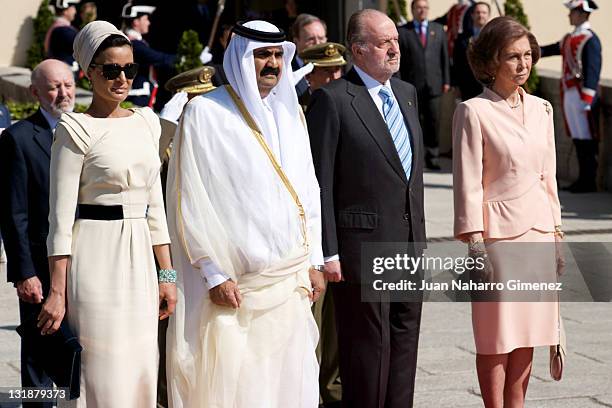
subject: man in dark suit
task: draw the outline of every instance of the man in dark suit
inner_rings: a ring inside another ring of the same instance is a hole
[[[403,80],[409,82],[415,86],[418,94],[420,118],[424,134],[426,150],[425,155],[425,164],[428,169],[439,170],[440,168],[437,162],[438,152],[438,138],[441,95],[450,89],[450,73],[447,42],[443,26],[437,23],[428,21],[429,4],[427,0],[412,0],[413,21],[398,29],[401,53],[401,62],[400,75]]]
[[[292,70],[295,71],[306,65],[299,55],[307,48],[315,45],[327,42],[327,27],[324,21],[313,15],[303,13],[298,15],[292,27],[292,39],[296,46],[296,51],[295,56],[292,62]],[[299,98],[309,91],[309,87],[305,78],[302,78],[296,85],[296,91]]]
[[[49,206],[49,173],[51,148],[53,132],[61,114],[74,109],[75,87],[73,75],[68,66],[59,60],[48,59],[39,64],[32,72],[31,92],[40,104],[40,108],[31,116],[6,129],[0,137],[0,224],[7,257],[7,280],[15,285],[19,299],[20,319],[22,323],[31,319],[36,319],[40,311],[40,304],[49,291],[50,280],[47,257],[46,242],[49,226],[48,222]],[[52,387],[52,383],[35,357],[26,339],[21,340],[21,378],[23,387]],[[51,407],[52,403],[23,403],[24,408]]]
[[[348,47],[352,54],[354,66],[345,76],[321,88],[313,94],[307,113],[307,118],[314,164],[321,190],[325,273],[331,288],[335,305],[342,385],[342,404],[347,407],[412,407],[421,311],[421,302],[385,302],[384,293],[372,301],[362,301],[361,290],[368,285],[367,265],[361,270],[362,244],[390,242],[412,242],[409,246],[416,247],[425,242],[423,198],[423,140],[418,118],[416,90],[413,86],[392,76],[399,68],[400,57],[397,28],[384,13],[366,8],[355,13],[349,20],[347,38]]]
[[[452,72],[452,85],[458,88],[461,100],[465,101],[479,95],[483,90],[483,86],[475,77],[468,62],[467,53],[470,42],[477,38],[481,30],[488,21],[490,16],[490,4],[480,1],[475,3],[471,9],[470,17],[473,23],[471,32],[462,32],[458,37],[455,43],[454,50]]]

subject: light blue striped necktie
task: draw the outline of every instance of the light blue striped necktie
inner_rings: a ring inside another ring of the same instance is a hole
[[[390,132],[408,181],[410,179],[412,160],[412,152],[410,142],[409,132],[405,124],[399,105],[393,96],[389,88],[384,86],[380,88],[379,94],[383,102],[383,115]]]

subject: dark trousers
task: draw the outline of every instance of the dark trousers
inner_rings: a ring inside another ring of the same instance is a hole
[[[414,387],[417,361],[417,354],[422,302],[384,302],[381,294],[381,302],[362,302],[361,297],[361,289],[359,284],[342,282],[330,284],[334,301],[338,338],[340,370],[342,385],[342,408],[409,408],[413,406]]]
[[[22,387],[29,387],[52,388],[53,382],[44,371],[40,362],[35,357],[34,350],[30,349],[30,345],[21,339],[21,377]],[[41,305],[30,304],[25,302],[19,301],[20,320],[22,323],[32,319],[36,319],[40,311]],[[48,402],[23,402],[23,408],[52,408],[54,403]]]
[[[432,153],[432,149],[437,149],[439,144],[439,129],[440,115],[441,97],[440,95],[432,96],[426,91],[418,93],[418,105],[420,124],[423,132],[424,144],[427,150],[426,153],[426,157],[431,157]]]
[[[577,181],[582,186],[595,188],[596,183],[597,169],[598,141],[594,140],[585,140],[573,139],[576,150],[579,166],[579,177]]]

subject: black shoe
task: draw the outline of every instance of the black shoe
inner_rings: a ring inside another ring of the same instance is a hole
[[[437,171],[441,170],[441,168],[438,163],[437,158],[430,157],[426,157],[425,160],[425,167],[429,170]]]

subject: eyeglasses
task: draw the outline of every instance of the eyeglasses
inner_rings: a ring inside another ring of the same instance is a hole
[[[101,67],[103,77],[108,80],[114,80],[118,78],[123,71],[127,80],[134,79],[138,72],[139,67],[139,63],[129,63],[122,67],[119,64],[114,63],[110,64],[90,64],[90,67]]]

